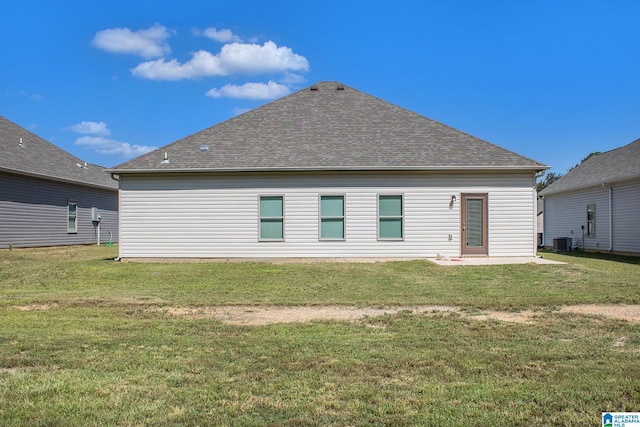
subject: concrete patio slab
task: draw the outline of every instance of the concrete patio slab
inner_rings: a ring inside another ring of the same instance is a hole
[[[535,257],[460,257],[436,259],[437,258],[428,258],[428,260],[439,265],[446,266],[473,265],[494,265],[517,264],[565,264],[565,263],[542,258],[542,257],[537,256]]]

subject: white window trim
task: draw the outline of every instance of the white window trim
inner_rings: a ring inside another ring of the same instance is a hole
[[[318,237],[319,241],[346,241],[346,194],[337,194],[333,193],[331,194],[318,194]],[[341,217],[335,216],[322,216],[321,208],[322,206],[321,202],[323,197],[342,197],[343,203],[343,214]],[[322,238],[322,219],[342,219],[343,230],[342,235],[343,233],[343,238]]]
[[[78,232],[78,205],[76,201],[74,200],[68,200],[67,205],[67,233],[70,234],[77,234]],[[72,204],[75,206],[74,228],[73,230],[70,229],[69,225],[71,217],[71,212],[70,208]]]
[[[405,193],[378,193],[376,196],[376,215],[377,237],[377,241],[404,241],[406,233],[405,224]],[[399,238],[386,238],[380,237],[380,196],[401,196],[401,216],[385,216],[381,218],[401,218],[401,224],[402,236]]]
[[[285,219],[285,194],[259,194],[257,202],[258,206],[257,207],[258,213],[257,217],[258,223],[258,242],[281,242],[285,241],[286,234]],[[282,217],[262,217],[261,212],[261,204],[260,202],[262,197],[282,197]],[[262,219],[282,219],[282,238],[262,238],[261,227],[262,223]]]

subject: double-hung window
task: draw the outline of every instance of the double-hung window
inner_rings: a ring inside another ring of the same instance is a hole
[[[345,240],[345,199],[343,195],[320,195],[320,207],[319,211],[320,219],[320,230],[319,234],[320,240]]]
[[[77,203],[74,201],[68,201],[67,210],[67,217],[68,233],[77,233]]]
[[[595,204],[590,204],[588,205],[587,206],[587,219],[586,236],[589,237],[595,237]]]
[[[404,237],[404,212],[403,195],[378,195],[378,238],[382,240],[402,240]]]
[[[259,241],[280,241],[284,240],[284,196],[259,196]]]

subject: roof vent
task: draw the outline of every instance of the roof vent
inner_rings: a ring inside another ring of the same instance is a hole
[[[18,145],[20,147],[18,148],[24,149],[25,147],[25,143],[24,145],[23,140],[21,137]]]
[[[170,164],[170,159],[169,161],[168,153],[166,152],[164,152],[164,157],[162,161],[161,160],[161,164]]]
[[[338,85],[336,89],[339,91],[343,91],[345,89],[343,85]]]
[[[310,87],[310,91],[318,91],[318,86],[314,85]]]
[[[209,145],[207,144],[202,144],[201,146],[200,144],[199,151],[202,152],[208,152],[209,150]]]

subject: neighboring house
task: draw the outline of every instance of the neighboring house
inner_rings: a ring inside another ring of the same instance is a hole
[[[204,258],[265,257],[362,257],[511,256],[533,256],[536,252],[535,173],[548,168],[544,165],[337,82],[322,82],[260,107],[109,170],[120,180],[120,256],[124,258],[147,257],[200,257]]]
[[[0,248],[71,245],[97,243],[97,229],[92,221],[93,212],[100,216],[101,242],[109,242],[111,230],[115,242],[118,234],[118,185],[102,167],[88,164],[1,116],[0,117]]]
[[[640,254],[640,155],[640,138],[628,145],[591,157],[539,193],[544,198],[545,246],[553,247],[554,239],[571,238],[571,247],[592,250]]]

